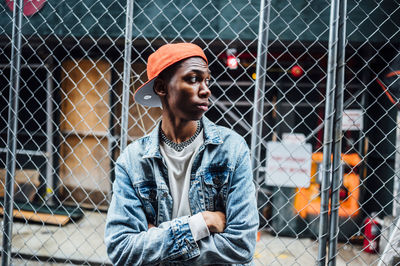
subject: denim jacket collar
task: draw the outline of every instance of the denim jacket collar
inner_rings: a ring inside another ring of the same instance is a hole
[[[223,142],[219,131],[215,124],[210,121],[207,117],[204,116],[200,119],[203,125],[204,137],[204,145],[212,144],[216,145],[224,143]],[[156,157],[161,158],[160,145],[159,133],[159,129],[162,121],[159,121],[156,126],[148,136],[148,140],[146,144],[146,149],[143,158],[147,158]]]

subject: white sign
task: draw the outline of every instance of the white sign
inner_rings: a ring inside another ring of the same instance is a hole
[[[350,109],[348,110],[344,110],[342,121],[342,130],[357,131],[362,130],[363,128],[363,119],[362,110]]]
[[[266,184],[272,186],[295,187],[309,187],[310,182],[312,151],[311,144],[300,144],[285,142],[286,143],[276,142],[267,142],[267,149],[266,172]]]
[[[304,134],[300,133],[283,133],[282,136],[282,140],[283,142],[298,143],[296,144],[304,143],[306,138]]]

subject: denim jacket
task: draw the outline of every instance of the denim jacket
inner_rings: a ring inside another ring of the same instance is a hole
[[[113,184],[113,194],[107,217],[105,232],[105,241],[110,259],[116,265],[164,265],[251,264],[255,248],[258,225],[258,215],[248,147],[243,138],[231,130],[214,124],[203,116],[204,142],[197,153],[192,167],[189,194],[189,202],[192,215],[204,211],[223,211],[226,216],[226,227],[223,233],[216,233],[195,242],[188,224],[188,216],[171,219],[173,202],[169,190],[167,169],[159,147],[159,123],[150,134],[139,139],[129,145],[118,159],[115,168],[116,178]],[[148,223],[153,224],[157,227],[148,228]]]

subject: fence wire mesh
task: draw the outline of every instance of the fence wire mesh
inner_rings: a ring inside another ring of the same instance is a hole
[[[103,241],[106,213],[111,196],[114,163],[125,145],[149,133],[160,119],[162,109],[142,107],[133,101],[134,90],[147,80],[146,61],[149,55],[163,44],[171,42],[193,42],[205,49],[212,75],[212,104],[206,115],[213,122],[233,129],[245,138],[257,158],[254,166],[260,224],[260,231],[254,261],[256,265],[323,264],[329,260],[334,265],[396,265],[400,260],[400,227],[397,218],[400,212],[399,165],[400,75],[400,3],[396,0],[366,1],[348,0],[345,14],[346,30],[344,77],[343,115],[332,124],[342,123],[342,131],[336,132],[327,122],[339,108],[335,102],[328,101],[330,90],[327,79],[339,80],[339,76],[328,72],[329,66],[336,70],[342,65],[328,61],[338,41],[330,38],[331,22],[339,19],[330,11],[337,1],[318,0],[308,1],[221,0],[173,1],[164,0],[24,1],[7,0],[0,3],[0,196],[14,198],[12,232],[7,232],[7,223],[3,223],[3,265],[7,265],[4,255],[11,256],[13,264],[53,263],[72,264],[110,264]],[[325,132],[330,132],[340,139],[340,166],[323,165],[333,152],[334,139],[326,139]],[[327,180],[326,199],[338,196],[338,204],[326,210],[329,220],[323,220],[323,180]],[[338,225],[324,234],[319,231],[331,221],[333,215],[337,215]],[[256,108],[257,84],[264,77],[260,109]],[[333,243],[332,254],[321,254],[323,239]],[[339,171],[340,183],[338,189],[332,188],[332,173]],[[266,53],[266,66],[256,66],[260,61],[260,46]],[[261,12],[267,12],[265,29],[259,28]],[[23,17],[19,26],[16,12],[23,2]],[[8,203],[1,201],[0,206],[6,222]],[[267,42],[259,45],[262,30],[268,32]],[[16,178],[11,191],[5,182],[10,176]],[[11,121],[13,117],[18,119],[14,133]],[[333,83],[333,91],[337,96],[339,84]],[[13,79],[13,70],[19,83],[19,91]],[[332,240],[332,234],[338,234],[338,243]],[[16,140],[15,151],[9,140]],[[256,111],[260,121],[253,120]],[[16,169],[9,168],[9,159]],[[18,47],[18,35],[23,45]]]

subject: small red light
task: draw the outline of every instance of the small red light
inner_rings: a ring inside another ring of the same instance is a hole
[[[227,65],[229,69],[234,70],[238,68],[238,59],[233,55],[228,55],[227,58]]]
[[[348,194],[347,189],[346,189],[342,187],[339,191],[339,197],[341,201],[345,200],[347,198]]]
[[[302,68],[300,66],[296,65],[292,67],[290,71],[290,72],[292,75],[293,76],[297,78],[303,75],[303,73],[304,73]]]

